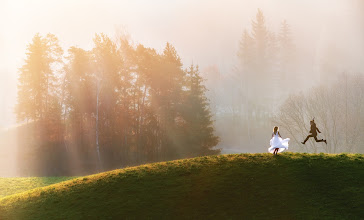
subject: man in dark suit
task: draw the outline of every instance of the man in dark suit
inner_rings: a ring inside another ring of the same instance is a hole
[[[327,141],[323,139],[319,140],[317,138],[317,132],[321,133],[318,128],[317,128],[315,123],[314,120],[314,118],[311,122],[310,120],[311,127],[310,132],[311,134],[307,136],[305,140],[302,142],[300,143],[305,144],[307,140],[311,137],[313,137],[314,138],[316,142],[325,142],[327,145]]]

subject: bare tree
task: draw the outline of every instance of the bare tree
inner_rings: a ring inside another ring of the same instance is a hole
[[[364,104],[363,100],[364,80],[362,76],[358,75],[350,75],[344,74],[339,78],[345,80],[341,80],[329,85],[323,85],[313,88],[306,94],[291,95],[281,106],[279,111],[274,117],[273,122],[285,130],[291,137],[293,141],[292,144],[297,151],[337,153],[340,152],[361,152],[364,150],[360,147],[364,141],[360,134],[364,132]],[[314,118],[322,132],[321,137],[328,140],[327,145],[310,141],[303,145],[300,143],[309,131],[309,121]]]

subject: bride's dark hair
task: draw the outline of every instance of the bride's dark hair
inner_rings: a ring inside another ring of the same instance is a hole
[[[274,134],[276,134],[279,129],[276,125],[273,129]]]

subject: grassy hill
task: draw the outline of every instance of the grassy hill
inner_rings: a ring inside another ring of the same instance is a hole
[[[36,188],[42,187],[57,183],[71,179],[76,178],[74,177],[23,177],[5,178],[1,178],[0,176],[0,199],[3,197],[14,194],[19,193]]]
[[[0,219],[177,219],[181,218],[206,219],[220,218],[237,219],[364,219],[364,156],[360,154],[341,154],[337,155],[319,154],[306,154],[286,153],[276,156],[269,154],[240,154],[204,157],[145,165],[112,171],[79,178],[5,197],[0,200]]]

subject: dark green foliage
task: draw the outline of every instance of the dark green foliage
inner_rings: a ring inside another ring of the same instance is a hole
[[[218,137],[214,135],[213,123],[208,101],[205,95],[206,89],[203,84],[203,80],[200,75],[198,67],[191,66],[186,72],[186,85],[188,88],[186,98],[186,108],[182,110],[182,115],[184,119],[184,123],[183,125],[185,129],[184,142],[184,146],[189,146],[187,147],[194,149],[189,152],[191,156],[208,155],[215,154],[219,152],[219,150],[212,150],[213,147],[217,145],[218,141]]]
[[[188,219],[360,219],[364,218],[364,184],[364,156],[360,154],[341,154],[337,155],[284,153],[277,156],[269,154],[247,154],[212,156],[158,163],[112,171],[68,181],[16,195],[0,200],[0,219],[6,219]]]

